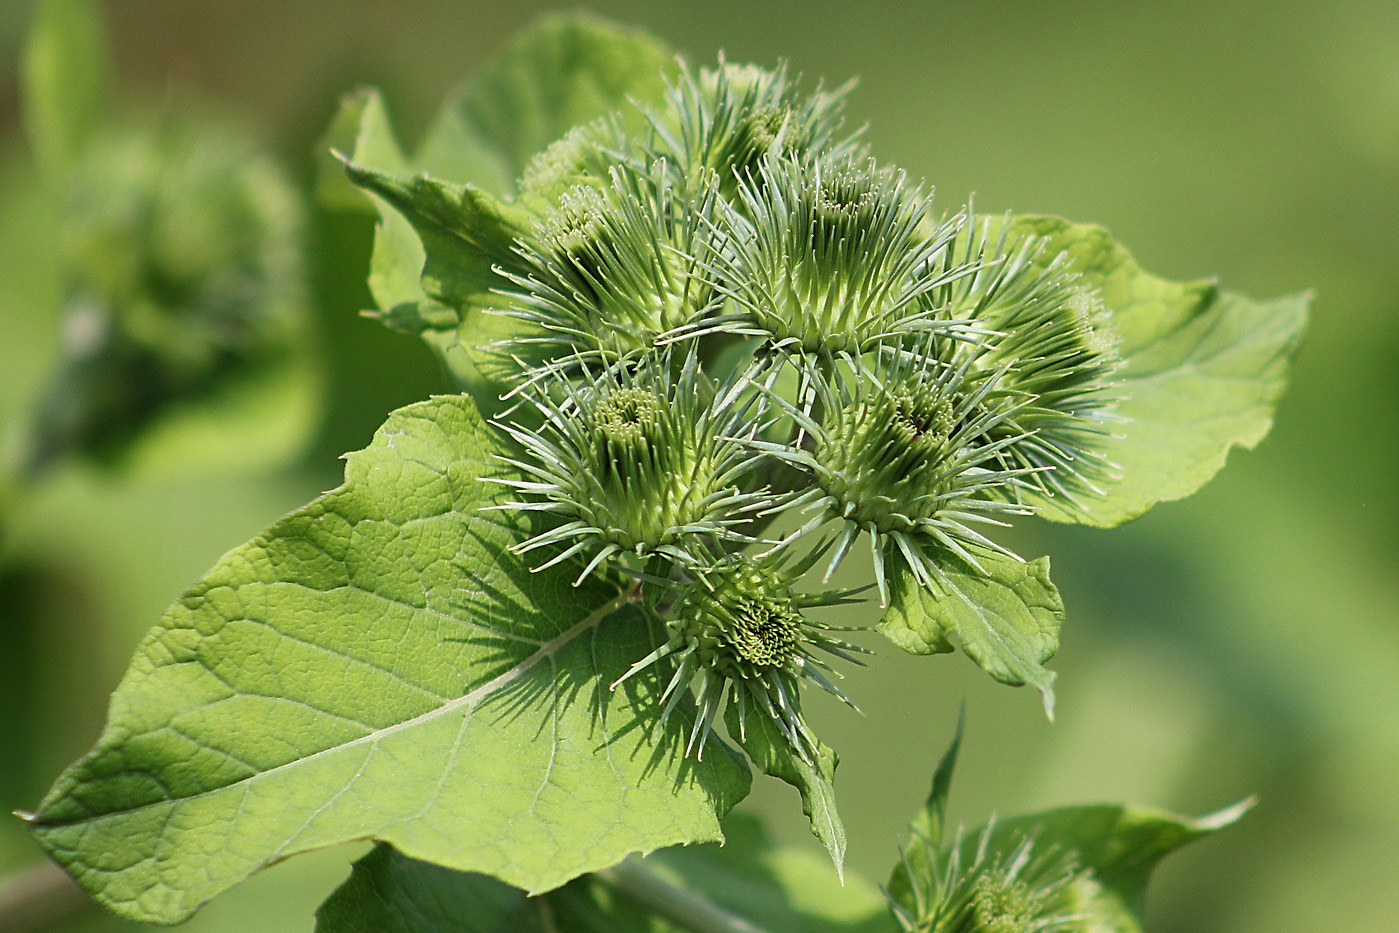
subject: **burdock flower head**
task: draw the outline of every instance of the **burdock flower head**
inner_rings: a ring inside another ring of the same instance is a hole
[[[960,214],[925,231],[931,199],[908,183],[902,173],[877,166],[873,161],[844,157],[802,161],[775,157],[764,160],[753,173],[742,178],[734,205],[720,204],[713,236],[700,256],[703,273],[730,304],[670,334],[669,340],[720,331],[760,337],[770,349],[786,353],[834,355],[841,352],[864,353],[881,341],[926,329],[954,333],[968,330],[968,322],[950,320],[926,300],[927,295],[972,271],[952,264],[947,257],[965,218]]]
[[[633,369],[615,365],[601,370],[551,369],[521,393],[526,406],[533,408],[543,423],[538,429],[525,426],[525,419],[496,422],[523,448],[520,458],[502,458],[527,474],[525,480],[491,479],[525,493],[527,500],[507,503],[498,508],[542,512],[557,523],[515,546],[517,554],[556,544],[564,547],[538,570],[582,553],[589,558],[578,581],[616,555],[657,556],[684,565],[700,564],[716,542],[748,542],[753,539],[733,529],[771,501],[765,491],[745,488],[754,465],[761,455],[740,443],[747,423],[742,413],[726,407],[707,390],[694,353],[667,352],[652,356]]]
[[[1032,236],[1011,240],[1009,220],[987,219],[967,229],[956,249],[941,257],[946,271],[973,268],[972,275],[949,276],[929,298],[947,316],[975,318],[993,336],[972,361],[973,376],[998,374],[1001,384],[1033,399],[1003,421],[993,433],[1000,438],[1018,433],[1023,438],[1006,449],[1006,458],[1017,465],[1038,468],[1032,480],[1042,493],[1057,495],[1065,506],[1074,507],[1086,496],[1101,494],[1102,482],[1116,478],[1117,469],[1100,450],[1120,418],[1115,412],[1120,388],[1114,380],[1121,361],[1099,290],[1070,269],[1067,255],[1053,251],[1046,240]]]
[[[850,591],[798,593],[792,587],[811,565],[811,558],[790,566],[782,556],[758,559],[732,555],[689,570],[687,583],[671,584],[678,592],[667,613],[667,641],[637,662],[613,684],[614,688],[664,658],[674,667],[660,700],[665,720],[693,681],[697,712],[686,749],[701,753],[725,702],[733,704],[737,738],[746,740],[748,717],[755,714],[773,721],[793,751],[806,760],[816,760],[818,743],[803,719],[800,702],[801,683],[810,682],[853,706],[827,674],[831,669],[825,655],[858,662],[852,655],[863,650],[832,635],[832,629],[805,616],[804,609],[847,603]]]
[[[606,179],[584,179],[564,189],[537,225],[533,236],[518,246],[525,271],[500,270],[515,286],[497,312],[532,324],[528,334],[505,341],[506,349],[534,348],[555,359],[607,364],[650,351],[659,335],[691,321],[716,300],[717,292],[696,273],[695,254],[702,252],[710,231],[701,219],[712,213],[717,192],[712,178],[702,181],[693,195],[683,195],[667,165],[660,161],[639,168],[624,163],[612,167]]]
[[[887,559],[903,561],[922,587],[937,591],[941,564],[949,553],[979,570],[978,549],[1014,555],[976,529],[1005,523],[1001,517],[1032,512],[1008,493],[1041,468],[1007,463],[1006,451],[1027,436],[997,430],[1028,404],[1028,397],[1000,388],[1003,370],[972,380],[968,373],[977,354],[966,354],[958,364],[947,361],[946,344],[961,344],[930,334],[902,346],[888,346],[865,360],[849,357],[813,374],[814,403],[799,406],[772,392],[770,397],[810,439],[809,445],[779,444],[752,437],[745,443],[808,473],[811,485],[794,493],[783,505],[817,513],[778,545],[784,547],[833,519],[841,525],[825,575],[829,578],[861,533],[868,534],[882,606],[888,603]]]
[[[856,147],[852,136],[840,137],[843,100],[851,85],[829,92],[818,87],[812,94],[801,93],[783,65],[772,71],[750,66],[729,64],[721,60],[717,68],[702,68],[697,73],[686,69],[669,89],[663,110],[647,113],[654,135],[647,152],[664,158],[691,181],[715,176],[725,197],[732,197],[739,182],[755,172],[763,160],[774,155],[806,159],[851,151]]]

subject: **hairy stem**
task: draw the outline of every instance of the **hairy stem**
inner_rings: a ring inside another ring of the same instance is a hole
[[[638,858],[630,858],[614,866],[596,873],[598,877],[638,904],[653,912],[670,924],[689,933],[762,933],[761,929],[742,918],[695,894],[674,886],[643,866]]]

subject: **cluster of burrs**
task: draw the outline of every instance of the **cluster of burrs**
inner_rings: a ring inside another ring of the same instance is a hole
[[[534,512],[543,523],[516,551],[541,554],[540,569],[575,560],[580,582],[594,574],[630,574],[667,621],[669,640],[630,668],[618,684],[663,661],[672,669],[656,681],[665,713],[690,694],[699,708],[689,745],[702,750],[725,703],[741,742],[752,713],[771,719],[794,752],[809,760],[818,747],[802,719],[799,690],[804,680],[839,696],[822,655],[849,659],[852,650],[804,612],[848,600],[851,591],[798,592],[799,579],[821,559],[827,582],[862,536],[868,541],[880,603],[888,606],[895,574],[937,595],[946,569],[981,571],[987,554],[1010,555],[987,534],[1049,495],[1071,503],[1092,493],[1113,468],[1096,450],[1112,419],[1114,354],[1097,294],[1039,240],[1009,236],[1005,223],[934,214],[930,195],[840,131],[842,91],[801,94],[786,73],[720,63],[716,69],[682,70],[660,107],[642,109],[644,129],[620,115],[577,128],[534,159],[520,183],[518,202],[538,214],[496,303],[512,334],[492,347],[518,376],[499,424],[518,445],[516,500],[501,507]]]

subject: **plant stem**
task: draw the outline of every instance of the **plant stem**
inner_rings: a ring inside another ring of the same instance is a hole
[[[612,867],[598,872],[597,876],[626,896],[677,928],[692,933],[763,933],[762,929],[700,896],[669,883],[642,865],[639,859],[630,858]]]

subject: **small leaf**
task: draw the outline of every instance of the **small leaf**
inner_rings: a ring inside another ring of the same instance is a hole
[[[206,900],[268,864],[307,850],[365,837],[387,841],[409,856],[460,870],[486,872],[527,890],[543,892],[639,850],[721,838],[717,818],[748,792],[748,767],[723,745],[699,763],[682,754],[694,708],[680,709],[658,730],[657,683],[643,673],[615,693],[606,687],[658,643],[662,633],[629,595],[600,583],[573,588],[574,566],[536,574],[506,549],[529,534],[520,517],[481,510],[509,496],[503,487],[479,477],[509,475],[493,454],[499,446],[468,398],[452,395],[413,405],[391,415],[368,449],[349,456],[345,484],[290,515],[224,559],[172,607],[144,641],[113,700],[108,725],[94,749],[64,774],[39,808],[32,827],[39,842],[99,901],[129,918],[166,923],[182,920]]]
[[[349,178],[359,186],[378,195],[407,219],[417,233],[426,253],[421,279],[425,294],[444,305],[461,308],[478,308],[490,303],[490,292],[509,283],[494,267],[518,268],[520,262],[512,247],[529,217],[474,186],[450,184],[424,175],[409,179],[395,177],[348,162],[345,168]]]
[[[342,210],[373,211],[375,202],[347,179],[342,159],[373,166],[382,173],[399,176],[407,171],[406,162],[390,123],[381,93],[376,88],[362,87],[345,95],[330,125],[316,147],[316,199],[321,205]]]
[[[1232,825],[1252,807],[1254,801],[1248,800],[1195,820],[1153,810],[1106,804],[1064,807],[996,822],[991,829],[989,853],[1007,856],[1025,839],[1035,839],[1035,851],[1057,850],[1074,856],[1080,868],[1090,873],[1075,880],[1066,892],[1074,911],[1090,921],[1084,928],[1105,933],[1143,933],[1144,891],[1150,875],[1161,859],[1182,846]],[[963,853],[968,857],[979,839],[981,832],[970,834],[963,842]]]
[[[783,780],[798,790],[802,800],[803,813],[809,818],[811,831],[828,850],[838,875],[843,878],[846,834],[837,810],[833,782],[838,760],[837,753],[816,740],[817,760],[810,763],[794,753],[775,722],[763,715],[748,715],[740,730],[737,707],[731,702],[724,714],[730,735],[747,753],[752,762],[763,772]]]
[[[1122,402],[1117,411],[1127,419],[1103,445],[1103,452],[1121,468],[1121,479],[1107,485],[1103,498],[1084,498],[1082,511],[1045,500],[1039,514],[1054,520],[1112,527],[1143,513],[1159,502],[1184,498],[1198,489],[1222,467],[1232,446],[1254,447],[1271,429],[1273,412],[1285,386],[1289,364],[1306,324],[1309,294],[1258,302],[1218,290],[1211,281],[1176,283],[1144,272],[1130,253],[1100,227],[1040,216],[1014,217],[1011,235],[1047,237],[1046,260],[1066,251],[1075,270],[1100,288],[1120,342]]]
[[[97,125],[104,106],[110,68],[105,26],[96,4],[90,0],[45,0],[38,4],[23,55],[22,70],[24,123],[39,164],[51,175],[58,176],[67,172]]]
[[[903,650],[917,654],[945,653],[959,648],[996,680],[1009,685],[1031,685],[1042,693],[1047,717],[1053,718],[1053,673],[1042,667],[1058,650],[1059,630],[1063,620],[1063,602],[1049,578],[1049,561],[1046,556],[1027,563],[994,554],[977,556],[988,573],[982,574],[949,557],[940,579],[945,592],[936,594],[920,587],[910,572],[903,568],[891,578],[891,603],[877,629]]]

